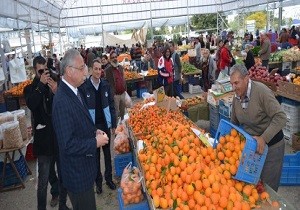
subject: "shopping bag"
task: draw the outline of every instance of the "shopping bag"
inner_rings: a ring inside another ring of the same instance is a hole
[[[133,105],[132,99],[131,98],[127,92],[126,90],[125,93],[125,107],[127,108],[131,108]]]
[[[12,61],[9,62],[9,69],[10,73],[11,83],[19,83],[25,81],[27,79],[26,74],[24,59],[23,58],[19,58],[15,57]]]

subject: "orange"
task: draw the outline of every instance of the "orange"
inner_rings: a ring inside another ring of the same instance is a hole
[[[193,185],[189,184],[187,187],[186,191],[189,196],[192,195],[193,195],[194,191],[194,189]]]
[[[232,127],[230,134],[231,136],[236,137],[238,134],[237,130],[233,128]]]
[[[261,199],[264,200],[268,199],[270,197],[268,193],[266,192],[262,192],[260,196]]]
[[[219,203],[220,207],[225,208],[227,207],[228,203],[228,199],[225,197],[221,197],[219,201]]]
[[[156,196],[153,196],[153,202],[155,207],[158,208],[160,205],[160,197],[158,195],[154,195]]]

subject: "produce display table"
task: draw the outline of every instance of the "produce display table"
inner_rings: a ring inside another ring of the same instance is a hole
[[[132,83],[139,82],[144,80],[144,78],[140,77],[142,78],[139,78],[127,80],[126,81],[127,84]]]
[[[295,101],[300,102],[300,96],[293,95],[287,94],[285,93],[280,91],[276,91],[275,94],[276,95],[284,97]]]
[[[24,158],[26,170],[28,175],[31,175],[32,173],[28,165],[22,152],[22,148],[27,147],[27,146],[31,140],[28,140],[24,142],[22,147],[20,148],[6,149],[2,149],[1,148],[0,153],[4,153],[5,155],[3,163],[3,167],[2,176],[0,180],[0,192],[8,191],[11,190],[19,188],[25,188],[25,185],[23,180],[19,172],[16,167],[15,162],[16,157],[14,153],[19,152],[21,158]],[[11,165],[14,173],[18,179],[19,182],[20,183],[15,185],[6,187],[3,186],[5,182],[6,178],[6,166],[8,162],[8,160]]]

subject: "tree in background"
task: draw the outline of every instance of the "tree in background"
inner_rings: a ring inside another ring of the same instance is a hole
[[[205,14],[193,15],[191,19],[191,25],[194,30],[209,29],[217,28],[217,14],[213,13],[215,14]]]
[[[260,30],[265,29],[265,28],[267,24],[267,15],[265,11],[257,11],[259,12],[255,12],[251,14],[246,17],[246,20],[253,20],[257,21],[255,23],[255,28]]]

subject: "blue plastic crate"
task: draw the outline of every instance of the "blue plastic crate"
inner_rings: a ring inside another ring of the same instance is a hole
[[[217,130],[218,128],[219,122],[220,120],[219,115],[219,111],[218,107],[212,106],[214,105],[209,105],[209,109],[210,113],[209,115],[210,123],[210,128]]]
[[[136,204],[131,204],[124,206],[124,205],[122,197],[122,189],[118,188],[118,195],[119,209],[122,210],[150,210],[149,205],[144,195],[144,198],[140,203]]]
[[[148,92],[148,89],[146,88],[138,88],[137,91],[137,98],[142,98],[142,94],[145,92]]]
[[[10,163],[7,163],[5,167],[5,177],[3,185],[2,182],[3,187],[8,187],[13,185],[20,184],[20,181],[13,170],[13,169]],[[20,156],[19,160],[14,161],[16,169],[17,169],[20,175],[23,180],[27,177],[27,173],[28,173],[25,161],[24,156]],[[3,173],[3,162],[0,162],[0,174],[1,176],[0,181],[3,177],[2,178]]]
[[[6,104],[4,103],[0,103],[0,113],[6,112]]]
[[[220,121],[222,119],[227,121],[230,122],[230,117],[225,116],[221,114],[219,115]]]
[[[264,152],[261,156],[256,151],[257,145],[256,140],[242,129],[239,127],[229,122],[222,119],[219,124],[219,126],[216,134],[214,144],[214,148],[218,144],[218,140],[220,137],[230,133],[231,129],[233,128],[235,129],[245,137],[246,141],[246,143],[244,149],[242,153],[242,157],[240,161],[240,166],[239,164],[238,170],[234,178],[238,180],[253,184],[257,184],[260,178],[261,173],[266,157],[268,150],[266,146]]]
[[[283,167],[281,175],[280,184],[281,185],[292,186],[296,185],[300,185],[300,152],[298,152],[294,154],[286,154],[284,157]]]
[[[283,167],[280,180],[280,185],[292,186],[296,185],[300,185],[300,166],[291,166],[287,167]]]
[[[284,156],[284,160],[283,164],[284,168],[286,166],[299,166],[300,168],[300,151],[294,154],[287,154]]]
[[[128,153],[115,155],[114,160],[114,165],[116,173],[116,177],[117,176],[121,177],[124,169],[129,163],[133,161],[133,156],[131,152]]]
[[[188,83],[192,85],[200,85],[200,77],[198,76],[195,77],[194,75],[189,75],[188,78]]]
[[[210,134],[212,138],[214,138],[216,134],[217,130],[213,128],[210,128]]]
[[[230,117],[231,115],[232,106],[227,104],[225,104],[223,100],[219,100],[219,113],[224,116],[226,117]]]
[[[290,99],[283,97],[282,98],[282,103],[284,103],[294,106],[300,106],[300,102]]]

